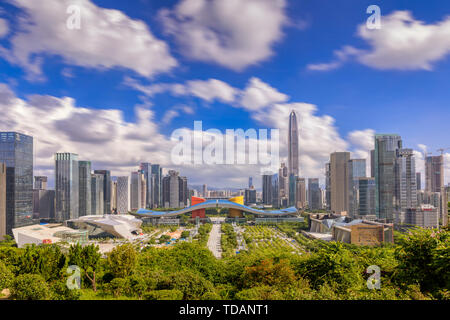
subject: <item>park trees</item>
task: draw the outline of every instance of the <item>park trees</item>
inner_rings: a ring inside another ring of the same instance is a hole
[[[126,244],[116,247],[108,254],[107,259],[107,264],[110,271],[114,277],[119,278],[125,278],[131,274],[136,266],[137,262],[137,252],[132,244]]]
[[[84,247],[79,244],[77,244],[70,247],[68,255],[70,265],[75,265],[82,269],[85,275],[91,283],[92,287],[95,293],[97,291],[96,280],[96,274],[100,266],[100,261],[101,255],[99,251],[99,247],[94,245],[89,245]]]

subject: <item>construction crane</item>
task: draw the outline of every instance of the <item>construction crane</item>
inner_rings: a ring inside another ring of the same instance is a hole
[[[443,148],[436,150],[441,153],[442,156],[444,153],[444,151],[449,150],[450,150],[450,148]]]

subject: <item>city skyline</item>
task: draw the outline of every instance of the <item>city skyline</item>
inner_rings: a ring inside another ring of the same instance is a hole
[[[438,149],[450,147],[445,124],[438,120],[449,115],[448,102],[450,98],[446,83],[450,62],[446,46],[435,56],[413,43],[403,49],[413,58],[399,61],[386,43],[396,34],[414,37],[423,30],[435,29],[436,38],[424,38],[424,47],[443,46],[448,20],[449,4],[440,2],[436,11],[424,4],[393,2],[380,4],[382,27],[379,31],[364,29],[370,0],[336,7],[326,1],[299,4],[293,1],[258,1],[264,23],[251,20],[258,28],[245,28],[250,18],[244,14],[230,16],[200,0],[201,6],[189,13],[182,13],[180,4],[189,5],[192,0],[181,0],[128,6],[116,1],[108,2],[108,8],[124,18],[121,27],[105,15],[105,4],[99,1],[84,0],[79,2],[93,15],[82,18],[79,30],[66,29],[66,1],[49,0],[39,5],[32,5],[37,1],[16,0],[0,4],[0,106],[4,113],[0,121],[1,130],[22,132],[35,138],[35,175],[47,176],[52,187],[53,154],[72,151],[91,161],[94,170],[107,168],[115,176],[122,176],[134,170],[135,166],[148,161],[183,173],[192,183],[231,188],[245,186],[248,176],[255,176],[255,186],[261,186],[260,169],[249,165],[235,166],[175,166],[170,163],[171,133],[178,128],[192,129],[195,120],[203,120],[205,129],[280,128],[280,161],[288,163],[287,120],[290,112],[295,111],[298,118],[300,153],[300,177],[318,178],[324,186],[324,166],[330,153],[350,151],[352,158],[368,159],[375,133],[394,132],[402,136],[405,144],[414,149],[417,169],[424,176],[424,153],[429,152],[439,155]],[[230,20],[214,30],[214,37],[228,36],[230,45],[213,44],[206,37],[186,44],[182,39],[192,39],[191,30],[210,30],[208,22],[200,18],[205,14]],[[113,44],[116,48],[136,47],[135,53],[120,50],[113,58],[102,50],[89,50],[82,43]],[[98,26],[92,33],[85,30],[92,25],[91,18],[106,22],[120,35],[127,31],[127,36],[114,39]],[[247,3],[229,2],[227,12],[245,12]],[[445,149],[445,184],[450,183],[450,153]],[[193,25],[186,25],[175,17],[177,13],[193,20]],[[172,33],[170,25],[183,28],[183,37]],[[37,38],[55,39],[39,48]],[[243,44],[238,41],[240,33],[253,41]],[[263,37],[255,39],[254,34],[265,30]],[[139,38],[147,39],[145,44],[136,45]],[[26,12],[27,16],[18,22],[17,17]],[[52,19],[42,19],[45,11]],[[377,31],[388,41],[379,40]],[[64,37],[52,37],[59,32],[63,33]],[[161,48],[157,53],[151,44]]]

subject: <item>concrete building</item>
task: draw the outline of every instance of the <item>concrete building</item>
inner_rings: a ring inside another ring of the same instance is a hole
[[[402,226],[414,226],[424,228],[439,228],[439,211],[436,207],[429,205],[423,205],[417,208],[410,208],[406,209],[401,213],[397,219],[396,223]]]
[[[331,195],[331,211],[337,214],[348,214],[349,210],[349,198],[348,194],[349,186],[348,188],[349,180],[348,163],[350,159],[350,152],[336,152],[330,155],[330,173]]]
[[[13,229],[12,231],[16,243],[19,248],[23,248],[29,245],[36,244],[34,245],[51,244],[63,241],[71,243],[86,243],[88,240],[88,234],[86,231],[76,230],[67,227],[60,224],[43,224],[39,225],[32,225]]]
[[[111,211],[113,214],[117,214],[117,178],[115,177],[113,177],[111,183]]]
[[[340,224],[338,223],[333,226],[332,233],[332,238],[334,241],[366,246],[373,246],[385,243],[394,243],[393,230],[393,224],[388,224],[371,221],[357,220],[351,221],[353,222]]]
[[[56,210],[55,217],[58,222],[62,222],[71,219],[79,218],[79,172],[78,155],[71,153],[57,153],[55,156],[55,176]]]

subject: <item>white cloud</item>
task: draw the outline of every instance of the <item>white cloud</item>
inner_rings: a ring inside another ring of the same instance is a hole
[[[180,113],[192,114],[192,107],[185,105],[177,105],[170,109],[160,121],[154,120],[154,114],[148,103],[135,107],[137,121],[134,123],[125,121],[122,112],[118,110],[94,109],[78,107],[74,99],[37,95],[31,96],[24,100],[18,98],[6,84],[0,84],[0,108],[3,112],[0,118],[0,126],[3,130],[20,131],[35,136],[36,174],[53,175],[54,153],[64,151],[78,153],[81,159],[91,160],[96,168],[109,168],[113,175],[128,175],[142,161],[160,163],[163,167],[179,170],[181,174],[188,177],[190,183],[196,184],[206,183],[213,186],[244,187],[249,176],[253,176],[257,186],[260,186],[261,165],[189,165],[175,166],[171,161],[171,153],[174,142],[168,137],[160,133],[160,126],[164,126]],[[289,113],[293,110],[297,112],[300,134],[300,165],[301,175],[305,177],[317,177],[324,181],[324,168],[331,152],[339,151],[371,149],[370,138],[373,134],[372,130],[353,131],[346,139],[341,137],[332,117],[325,115],[317,116],[317,107],[311,104],[301,103],[284,103],[271,103],[268,107],[249,111],[249,116],[258,123],[260,128],[280,129],[280,155],[282,160],[287,157],[287,134]],[[188,124],[187,130],[192,134],[193,124]]]
[[[365,40],[372,46],[372,50],[359,56],[359,61],[364,64],[379,69],[418,70],[416,69],[429,70],[433,68],[433,63],[442,59],[450,53],[450,16],[441,21],[434,24],[425,24],[424,22],[414,19],[411,13],[407,11],[396,11],[389,15],[382,17],[382,28],[378,30],[370,30],[363,26],[359,26],[358,32],[359,36]]]
[[[343,47],[343,49],[335,51],[336,59],[328,63],[311,64],[306,67],[310,70],[325,71],[332,70],[338,68],[348,61],[354,58],[361,63],[373,68],[383,70],[432,70],[435,63],[443,59],[450,54],[450,15],[441,21],[430,25],[414,18],[411,12],[407,11],[393,11],[395,12],[381,18],[381,29],[368,29],[365,24],[358,25],[357,32],[359,37],[366,41],[370,48],[365,50],[355,48],[348,46]]]
[[[290,98],[286,95],[281,93],[267,84],[263,82],[259,79],[254,77],[255,78],[251,78],[246,88],[243,92],[240,100],[240,104],[245,108],[249,110],[257,110],[268,106],[277,103],[285,102]]]
[[[104,69],[120,67],[132,70],[142,76],[149,77],[162,72],[167,72],[177,65],[177,61],[170,55],[168,45],[154,36],[144,22],[139,20],[134,20],[118,10],[100,8],[88,0],[11,0],[11,2],[24,10],[28,14],[18,20],[19,30],[11,40],[11,51],[2,54],[12,63],[18,64],[26,68],[32,78],[42,78],[41,66],[44,55],[53,55],[62,56],[66,64],[98,69]],[[67,21],[70,16],[67,12],[67,8],[72,5],[81,7],[81,28],[72,30],[67,27]]]
[[[175,96],[194,96],[202,99],[208,102],[211,102],[217,100],[228,103],[232,103],[239,91],[226,83],[217,79],[201,80],[190,80],[183,84],[175,83],[160,83],[152,84],[147,86],[143,85],[135,79],[127,77],[123,80],[125,85],[140,91],[150,97],[152,97],[157,94],[168,92]]]
[[[167,33],[172,35],[180,46],[180,52],[192,59],[216,63],[234,70],[241,70],[249,66],[265,60],[273,55],[272,45],[283,37],[282,29],[283,25],[287,24],[288,20],[285,14],[286,0],[248,0],[244,1],[238,0],[181,0],[172,10],[164,9],[160,11],[159,15]]]
[[[9,32],[9,25],[7,20],[0,18],[0,38],[2,38],[8,34]]]

